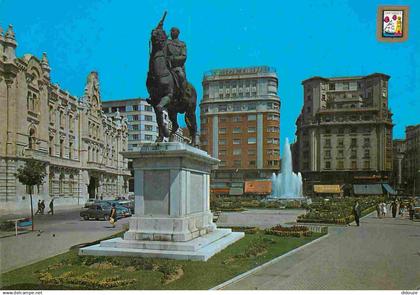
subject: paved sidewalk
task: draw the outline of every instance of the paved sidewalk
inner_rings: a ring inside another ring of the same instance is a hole
[[[124,224],[128,224],[128,219],[122,219],[117,222],[116,228],[112,228],[108,221],[85,221],[81,220],[79,214],[79,208],[71,210],[62,210],[55,213],[54,216],[48,215],[35,216],[35,223],[36,231],[16,236],[0,238],[0,273],[6,272],[68,251],[72,246],[84,243],[88,243],[105,238],[123,230]]]
[[[326,238],[259,270],[252,274],[222,288],[230,290],[321,290],[364,290],[388,290],[392,289],[403,290],[420,288],[420,223],[411,221],[407,217],[394,219],[388,216],[383,219],[377,219],[375,213],[362,219],[360,228],[354,225],[347,227],[330,227],[330,235]]]

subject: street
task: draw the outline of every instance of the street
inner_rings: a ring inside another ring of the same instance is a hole
[[[15,236],[0,238],[0,272],[3,273],[44,259],[68,251],[72,246],[84,243],[92,242],[114,234],[122,230],[124,224],[128,224],[128,218],[119,220],[114,228],[106,221],[99,221],[91,220],[87,221],[81,220],[79,215],[81,208],[73,208],[64,210],[57,209],[54,215],[37,215],[34,217],[35,223],[35,231],[28,233]]]

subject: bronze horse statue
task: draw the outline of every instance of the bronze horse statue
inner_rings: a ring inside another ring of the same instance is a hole
[[[154,109],[157,121],[159,134],[155,142],[161,142],[168,137],[170,141],[174,141],[174,136],[179,127],[177,120],[177,113],[185,114],[185,121],[190,133],[191,141],[191,145],[198,146],[197,127],[195,113],[197,101],[197,96],[196,91],[192,84],[188,82],[186,89],[183,93],[177,83],[176,76],[170,69],[165,51],[166,43],[168,39],[166,33],[163,29],[163,23],[166,13],[156,28],[152,30],[151,37],[151,50],[149,60],[149,69],[146,84],[150,97],[147,101]],[[172,123],[172,129],[170,134],[163,120],[163,110],[167,109],[168,116]]]

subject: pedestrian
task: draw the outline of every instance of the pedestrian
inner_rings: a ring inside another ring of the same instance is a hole
[[[377,203],[376,208],[377,214],[377,218],[381,218],[381,203]]]
[[[409,204],[408,211],[409,209],[409,219],[412,220],[414,219],[414,215],[415,209],[414,202],[411,201]]]
[[[36,210],[35,215],[40,214],[41,214],[42,209],[41,211],[42,205],[41,204],[41,200],[38,200],[37,207],[37,212]]]
[[[115,226],[117,219],[117,215],[115,202],[114,204],[113,202],[110,214],[109,220],[113,227],[114,229],[115,227]]]
[[[41,212],[40,212],[43,216],[44,214],[45,206],[45,202],[43,199],[41,202]]]
[[[396,217],[397,209],[397,205],[398,207],[396,200],[394,200],[391,202],[391,206],[392,216],[394,218]]]
[[[357,226],[359,226],[359,220],[361,216],[361,211],[360,206],[358,201],[356,199],[355,205],[353,207],[353,213]]]
[[[52,198],[49,204],[49,206],[50,210],[46,213],[49,214],[54,215],[54,198]]]
[[[402,218],[404,211],[405,207],[403,202],[401,201],[400,200],[399,207],[399,214]]]
[[[387,213],[387,210],[385,202],[383,202],[381,203],[382,211],[382,216],[385,217]]]

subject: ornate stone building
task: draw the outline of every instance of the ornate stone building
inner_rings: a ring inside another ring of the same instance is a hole
[[[392,115],[388,105],[388,82],[390,76],[378,73],[365,76],[325,78],[321,77],[313,77],[302,82],[304,95],[302,111],[296,122],[297,128],[296,134],[297,138],[296,146],[298,162],[294,170],[301,171],[304,179],[304,190],[307,194],[312,193],[312,184],[329,184],[346,185],[372,183],[388,183],[392,172],[392,132],[393,128]]]
[[[4,108],[0,113],[0,201],[2,209],[11,210],[28,208],[27,193],[26,189],[17,179],[15,175],[19,166],[24,165],[25,159],[32,158],[45,162],[47,166],[47,176],[43,185],[35,189],[34,203],[39,199],[47,201],[52,197],[56,198],[55,205],[74,204],[83,204],[88,197],[94,198],[100,196],[109,198],[124,194],[128,187],[127,180],[130,174],[127,168],[127,161],[119,153],[127,150],[127,122],[118,116],[114,119],[107,117],[102,110],[99,87],[98,74],[92,71],[88,76],[84,95],[80,100],[50,81],[50,68],[45,52],[40,60],[29,53],[18,59],[15,54],[17,44],[11,25],[4,35],[0,31],[0,105]]]

